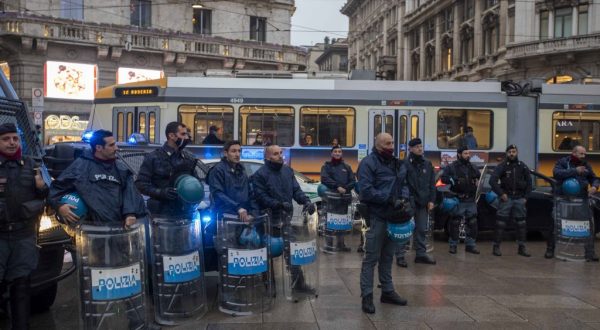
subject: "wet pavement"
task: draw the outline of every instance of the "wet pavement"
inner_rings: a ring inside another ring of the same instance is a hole
[[[216,276],[209,277],[209,298],[212,302],[209,312],[199,320],[192,320],[174,329],[336,329],[596,329],[600,329],[600,267],[599,263],[569,262],[544,259],[545,243],[541,241],[529,243],[529,249],[534,257],[526,258],[517,255],[517,248],[515,242],[505,242],[502,247],[503,257],[491,256],[491,241],[480,243],[481,255],[465,254],[461,245],[457,255],[450,255],[444,242],[436,241],[434,255],[438,263],[434,266],[412,263],[413,252],[408,254],[409,268],[400,268],[394,265],[393,274],[396,291],[408,299],[408,306],[402,307],[380,304],[377,289],[375,296],[376,314],[368,315],[361,312],[360,304],[359,276],[361,264],[361,253],[353,252],[330,255],[320,254],[320,294],[317,299],[296,303],[288,302],[279,294],[273,309],[265,314],[248,317],[232,317],[219,312],[216,303]],[[57,299],[50,311],[32,316],[32,329],[73,329],[78,327],[77,291],[75,276],[60,282]],[[354,248],[359,242],[356,234],[352,240]],[[6,328],[6,320],[0,320],[0,327]]]

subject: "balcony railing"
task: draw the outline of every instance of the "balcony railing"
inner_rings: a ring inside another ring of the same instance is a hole
[[[590,35],[572,36],[574,37],[544,40],[515,44],[511,44],[507,45],[506,60],[515,60],[542,55],[548,55],[560,53],[583,51],[592,50],[596,50],[600,48],[600,34],[588,34]]]
[[[5,13],[0,15],[0,34],[18,35],[23,37],[40,38],[57,42],[63,41],[97,45],[98,46],[131,47],[133,51],[167,51],[185,54],[189,56],[198,55],[207,55],[228,58],[237,58],[259,62],[267,62],[280,64],[305,66],[307,53],[304,49],[286,45],[279,45],[249,41],[243,41],[195,34],[148,29],[139,29],[134,27],[105,24],[84,23],[54,18],[28,15],[16,13]]]

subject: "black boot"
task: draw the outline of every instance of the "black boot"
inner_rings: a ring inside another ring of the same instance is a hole
[[[496,224],[495,225],[494,236],[493,255],[497,256],[501,256],[500,245],[501,244],[504,230],[505,230],[508,219],[509,218],[505,217],[497,216]]]
[[[517,241],[519,245],[518,252],[518,254],[522,256],[528,257],[532,256],[527,252],[525,245],[526,240],[527,236],[527,231],[526,222],[524,218],[518,218],[516,219],[515,219],[517,226]]]
[[[502,256],[501,250],[500,249],[500,245],[496,243],[494,243],[493,248],[493,255],[496,256]]]
[[[547,245],[546,253],[545,251],[544,258],[548,259],[552,259],[554,256],[554,247],[548,246]]]
[[[30,314],[30,279],[28,275],[27,277],[21,277],[13,280],[10,289],[10,303],[12,327],[13,330],[22,330],[29,329],[29,325],[28,322]]]
[[[450,245],[449,248],[449,253],[452,254],[456,254],[457,252],[457,246],[455,245]]]
[[[381,297],[380,299],[381,303],[395,304],[396,305],[404,306],[407,304],[407,300],[403,298],[394,291],[389,291],[391,292],[382,292]]]
[[[373,295],[372,293],[362,297],[362,311],[369,314],[374,314],[376,310],[373,302]]]
[[[525,257],[531,257],[531,256],[528,252],[525,245],[524,244],[520,244],[518,248],[518,254]]]

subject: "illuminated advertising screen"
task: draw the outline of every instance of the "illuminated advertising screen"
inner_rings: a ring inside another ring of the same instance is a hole
[[[88,64],[61,62],[51,61],[47,61],[45,67],[45,81],[44,83],[45,97],[54,98],[82,100],[93,100],[96,90],[96,78],[97,72],[96,65]]]
[[[120,67],[117,72],[117,84],[121,84],[142,81],[150,80],[159,79],[163,77],[163,71],[159,70],[152,70],[144,69],[130,68]]]

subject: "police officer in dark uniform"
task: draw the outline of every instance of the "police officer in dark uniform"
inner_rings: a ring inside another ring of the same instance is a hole
[[[416,246],[416,252],[415,263],[420,263],[434,265],[436,264],[435,259],[426,253],[427,230],[429,217],[429,212],[433,209],[436,196],[435,179],[435,175],[433,167],[430,161],[424,158],[424,149],[420,138],[415,138],[409,141],[409,155],[406,159],[407,177],[407,181],[412,198],[415,204],[415,232],[414,239]],[[407,263],[405,259],[406,247],[403,245],[398,245],[396,249],[397,265],[401,267],[407,267]]]
[[[321,169],[321,183],[331,190],[341,194],[350,194],[356,183],[355,176],[350,165],[344,162],[341,145],[336,145],[332,147],[331,156],[332,157],[330,161],[325,162]],[[344,244],[344,233],[337,233],[337,248],[339,251],[348,252],[352,250]],[[328,237],[328,239],[333,240],[333,237]],[[328,246],[333,246],[333,244],[328,244]]]
[[[263,210],[270,209],[272,218],[272,235],[275,237],[281,237],[281,227],[287,225],[283,213],[293,215],[293,199],[299,204],[304,205],[304,209],[311,215],[316,211],[316,207],[304,193],[301,189],[295,177],[294,171],[289,167],[283,163],[283,156],[282,149],[277,145],[272,145],[265,148],[265,164],[258,169],[251,177],[251,181],[255,198],[258,206]],[[311,292],[315,289],[307,286],[303,279],[300,267],[293,265],[290,269],[294,278],[298,278],[293,289],[300,292]],[[286,256],[286,262],[289,266],[289,256]]]
[[[456,254],[459,237],[459,229],[461,218],[464,217],[467,230],[465,242],[466,246],[465,251],[469,253],[480,254],[476,246],[477,230],[477,206],[475,202],[477,186],[477,182],[480,177],[480,172],[473,165],[470,161],[470,152],[465,145],[457,149],[457,160],[452,163],[445,168],[441,177],[442,182],[451,185],[450,190],[457,195],[460,202],[457,208],[452,212],[449,243],[449,253]]]
[[[43,211],[44,201],[49,189],[45,184],[32,158],[22,155],[21,143],[15,124],[5,123],[0,126],[0,292],[1,296],[6,287],[10,285],[10,302],[12,329],[27,329],[30,310],[30,273],[38,266],[38,251],[36,243],[36,226]]]
[[[76,159],[68,168],[64,170],[58,178],[52,182],[50,190],[49,203],[57,212],[64,221],[74,224],[81,220],[72,210],[75,206],[61,202],[61,198],[65,195],[72,192],[78,193],[85,203],[88,209],[85,221],[93,225],[116,224],[123,224],[127,228],[137,223],[137,219],[145,217],[147,213],[143,199],[134,184],[132,172],[116,162],[116,153],[118,149],[112,132],[104,130],[98,130],[91,136],[90,143],[92,152],[86,151],[81,157]]]
[[[597,193],[600,189],[600,180],[595,174],[590,164],[585,159],[587,151],[584,147],[579,145],[574,147],[571,155],[562,158],[557,161],[553,170],[553,176],[557,183],[557,194],[562,196],[562,185],[564,181],[569,179],[574,178],[579,182],[581,189],[578,195],[576,196],[585,200],[584,205],[589,205],[588,201],[588,196]],[[585,246],[585,257],[587,262],[598,262],[599,259],[595,252],[593,236]],[[554,257],[554,250],[555,246],[554,235],[554,221],[552,223],[547,243],[547,250],[545,254],[545,258],[550,258]]]
[[[250,182],[244,167],[240,162],[241,146],[240,141],[229,141],[223,147],[224,157],[209,172],[207,179],[210,188],[211,198],[213,199],[215,210],[220,214],[237,214],[243,222],[248,222],[251,211]]]
[[[492,189],[500,199],[496,215],[496,223],[493,250],[493,255],[497,256],[501,256],[500,246],[504,229],[511,216],[515,219],[517,229],[518,255],[530,257],[525,245],[527,233],[526,218],[527,213],[526,208],[526,198],[532,189],[532,180],[529,168],[523,162],[518,159],[518,149],[513,143],[506,148],[506,159],[496,167],[494,172],[491,176],[489,181]]]
[[[180,175],[187,174],[197,177],[195,169],[196,168],[197,160],[194,155],[183,149],[190,141],[185,125],[179,122],[172,122],[166,125],[165,133],[167,140],[163,146],[146,155],[139,171],[135,184],[141,193],[150,197],[147,203],[149,211],[154,215],[185,216],[191,215],[194,212],[193,205],[185,203],[179,199],[175,187],[175,181]]]

